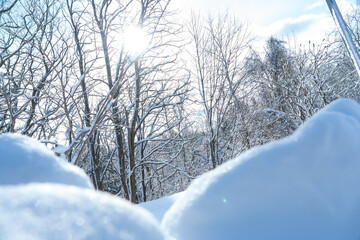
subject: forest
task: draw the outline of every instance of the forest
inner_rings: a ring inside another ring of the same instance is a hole
[[[325,106],[340,98],[349,98],[360,103],[360,88],[356,71],[338,32],[334,29],[319,43],[298,44],[295,36],[273,36],[266,40],[260,48],[254,45],[255,38],[246,20],[226,12],[206,15],[193,13],[185,19],[170,0],[12,0],[0,2],[0,133],[17,133],[37,139],[64,160],[82,168],[90,177],[95,189],[108,192],[135,203],[145,202],[183,191],[194,178],[216,167],[253,147],[289,136],[304,122]],[[358,48],[360,48],[360,9],[355,5],[352,12],[346,18]],[[129,32],[137,37],[128,37]]]

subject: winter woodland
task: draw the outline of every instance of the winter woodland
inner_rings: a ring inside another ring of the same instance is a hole
[[[147,202],[185,190],[195,177],[219,166],[249,149],[290,135],[303,123],[324,107],[339,98],[349,98],[360,103],[360,88],[357,74],[340,36],[335,29],[320,43],[297,44],[296,37],[273,36],[268,39],[261,48],[254,47],[255,38],[247,22],[239,17],[228,14],[210,14],[205,16],[195,13],[188,19],[183,19],[170,0],[10,0],[0,3],[0,133],[16,133],[36,139],[65,161],[82,168],[90,178],[95,189],[105,191],[135,203]],[[360,39],[360,9],[356,6],[346,18],[355,40]],[[129,31],[137,37],[128,37]]]

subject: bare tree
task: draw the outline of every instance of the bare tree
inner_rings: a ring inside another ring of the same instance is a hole
[[[0,16],[4,13],[9,12],[15,5],[18,1],[19,0],[15,0],[12,2],[8,3],[8,5],[5,5],[5,2],[1,2],[0,15]]]
[[[228,141],[225,137],[226,133],[222,136],[222,130],[226,129],[230,132],[234,130],[237,119],[237,112],[241,107],[241,101],[239,98],[246,95],[242,90],[246,89],[244,83],[244,79],[242,68],[247,52],[250,36],[245,24],[230,16],[225,15],[214,18],[210,16],[206,22],[199,20],[199,16],[193,16],[191,24],[189,29],[194,43],[194,52],[192,59],[194,63],[193,75],[197,82],[200,96],[201,111],[203,112],[207,134],[211,165],[213,169],[227,159],[226,154]],[[229,126],[225,127],[226,121],[230,116],[234,119]],[[231,111],[235,115],[231,116]]]

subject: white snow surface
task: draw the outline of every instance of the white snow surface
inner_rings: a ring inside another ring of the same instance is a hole
[[[158,222],[151,213],[126,201],[114,196],[94,190],[87,175],[79,168],[59,159],[54,153],[38,142],[25,136],[10,134],[0,135],[0,239],[23,240],[63,240],[96,240],[100,239],[105,240],[119,239],[124,240],[147,240],[166,239]]]
[[[293,240],[302,239],[353,240],[360,239],[360,107],[355,101],[342,99],[332,103],[309,120],[288,138],[253,149],[233,160],[226,163],[214,170],[205,174],[194,181],[190,186],[177,200],[165,215],[162,224],[162,228],[177,240],[220,239],[239,239],[256,240],[260,239]]]
[[[55,157],[53,153],[40,143],[25,136],[6,134],[0,136],[0,239],[24,240],[69,239],[90,240],[95,239],[146,240],[167,239],[165,240],[236,239],[256,240],[260,239],[293,240],[301,239],[352,240],[360,239],[360,105],[350,100],[338,100],[322,110],[302,126],[291,136],[285,139],[255,148],[196,179],[187,190],[182,193],[140,205],[149,211],[111,195],[93,190],[89,179],[82,170]],[[156,218],[162,221],[160,225]]]
[[[72,240],[112,240],[116,239],[123,240],[150,240],[165,239],[160,227],[160,225],[150,213],[126,201],[108,194],[87,189],[59,184],[25,184],[27,185],[7,186],[0,186],[0,239],[23,240]]]
[[[175,194],[151,201],[145,202],[138,205],[144,208],[150,212],[153,213],[154,217],[160,222],[161,222],[164,216],[164,215],[174,203],[183,193],[184,192],[180,192]]]
[[[37,182],[38,183],[48,183],[46,182],[58,183],[86,188],[93,188],[90,180],[83,170],[56,157],[53,152],[48,149],[42,144],[35,140],[22,135],[12,134],[4,134],[0,136],[0,185],[13,185]]]

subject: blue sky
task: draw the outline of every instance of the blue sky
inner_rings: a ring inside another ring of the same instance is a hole
[[[295,34],[298,41],[303,42],[311,40],[314,42],[318,42],[322,40],[325,32],[330,31],[334,26],[325,0],[238,0],[174,0],[178,1],[178,5],[186,11],[190,10],[207,12],[212,11],[214,12],[227,10],[242,19],[250,20],[253,33],[261,39],[273,35],[286,37]],[[342,12],[345,13],[350,8],[350,4],[360,0],[336,0]]]

